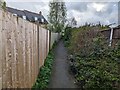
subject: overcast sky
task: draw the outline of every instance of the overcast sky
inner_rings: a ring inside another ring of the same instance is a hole
[[[99,21],[103,24],[119,23],[118,22],[118,1],[120,0],[108,0],[110,1],[104,0],[100,0],[98,3],[98,0],[78,0],[80,1],[76,0],[64,0],[66,1],[67,13],[67,18],[70,18],[75,17],[76,21],[77,19],[78,26],[82,25],[86,22],[91,23],[98,23]],[[39,13],[37,12],[42,11],[42,13],[47,20],[47,16],[49,12],[49,0],[5,0],[7,1],[7,5],[11,7],[19,9],[23,9],[24,11],[24,9],[34,12]]]

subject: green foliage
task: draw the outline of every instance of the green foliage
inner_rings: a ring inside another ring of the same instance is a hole
[[[70,41],[72,29],[71,27],[67,27],[65,30],[64,34],[65,32],[65,34],[63,38],[65,43],[65,46],[67,46],[71,43],[69,43]]]
[[[79,52],[80,53],[76,55],[74,61],[74,66],[71,66],[75,68],[76,68],[77,72],[75,75],[76,81],[79,85],[82,85],[82,88],[102,88],[104,89],[109,88],[113,89],[117,88],[118,84],[118,83],[120,80],[119,70],[118,66],[119,66],[118,62],[120,55],[120,53],[118,54],[115,53],[120,51],[119,49],[115,49],[103,47],[105,45],[103,45],[99,42],[102,42],[98,39],[99,40],[95,41],[93,47],[92,46],[92,51],[85,51],[90,53],[84,54],[83,55],[83,51]]]
[[[70,52],[73,53],[77,52],[82,48],[83,48],[85,44],[89,46],[88,44],[91,42],[92,42],[92,38],[98,35],[97,34],[96,32],[100,30],[102,30],[106,28],[107,30],[107,27],[106,26],[102,26],[101,24],[101,26],[97,25],[96,26],[84,25],[86,26],[82,26],[78,28],[73,28],[69,29],[71,28],[66,29],[66,32],[68,33],[65,33],[65,39],[67,34],[68,37],[67,36],[68,40],[67,40],[69,45],[67,45],[69,49]],[[68,36],[69,35],[71,36]]]
[[[3,8],[1,9],[6,10],[6,2],[4,1],[0,1],[0,8]]]
[[[49,5],[50,7],[50,11],[48,16],[49,24],[48,26],[49,30],[53,31],[54,32],[60,32],[64,29],[65,25],[64,25],[66,21],[66,9],[65,2],[57,0],[52,0],[54,1],[51,1]]]
[[[108,27],[98,26],[100,27],[96,26],[97,27],[86,25],[88,26],[83,26],[79,28],[68,29],[65,34],[64,40],[67,41],[67,44],[70,54],[72,54],[72,56],[70,59],[70,67],[76,79],[76,83],[83,89],[88,90],[90,89],[91,90],[95,89],[102,90],[100,89],[104,90],[109,89],[107,90],[112,90],[117,88],[119,83],[120,83],[120,68],[119,64],[120,60],[120,45],[117,47],[113,48],[108,46],[107,44],[108,42],[97,34],[93,38],[92,32],[95,30],[99,30],[107,28]],[[70,33],[69,31],[70,29]]]
[[[42,89],[43,89],[47,88],[50,80],[51,73],[53,60],[54,60],[54,54],[52,50],[51,50],[47,57],[45,61],[45,65],[40,68],[40,71],[36,82],[32,89],[33,89],[33,90],[37,88]]]

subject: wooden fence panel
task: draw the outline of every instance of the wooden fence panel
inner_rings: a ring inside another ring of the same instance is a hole
[[[45,57],[46,53],[45,55],[46,51],[45,49],[46,47],[46,38],[47,37],[43,38],[43,53],[44,53],[43,58],[43,62],[44,64]],[[43,35],[46,36],[46,30],[43,29]]]
[[[34,58],[35,62],[35,77],[37,77],[39,68],[38,67],[38,46],[37,33],[38,29],[37,31],[37,25],[35,28],[35,37],[34,35],[35,43],[35,52],[34,50],[35,54],[35,60]],[[35,78],[35,82],[36,80],[38,78]]]
[[[2,12],[0,12],[0,39],[1,37],[0,42],[0,90],[2,89]]]
[[[25,57],[26,59],[25,54],[25,41],[26,43],[25,38],[26,40],[25,35],[26,35],[25,32],[26,31],[25,26],[26,25],[24,20],[20,23],[22,23],[21,32],[22,33],[21,37],[22,41],[21,40],[22,46],[22,80],[21,78],[22,86],[21,87],[25,88],[26,83],[25,76],[26,72],[25,71],[25,65],[26,61]]]
[[[27,21],[17,17],[7,12],[0,11],[0,51],[0,89],[3,88],[31,88],[35,82],[37,78],[39,71],[40,67],[44,64],[45,57],[46,58],[49,51],[49,44],[51,41],[52,40],[52,44],[56,39],[51,39],[50,38],[49,31],[43,28],[39,25],[31,23]]]
[[[43,39],[41,39],[41,67],[43,64],[43,54],[44,56],[43,50],[44,46],[43,48],[44,44]],[[43,29],[41,27],[40,31],[41,29],[41,35],[39,36],[43,37],[44,36],[43,33]]]
[[[7,78],[6,76],[7,82],[7,88],[12,88],[12,73],[11,75],[12,71],[12,59],[13,57],[11,53],[12,51],[12,33],[13,31],[11,25],[13,23],[8,21],[10,20],[11,22],[11,15],[9,14],[7,14],[6,17],[7,18],[6,23],[7,28],[5,29],[7,29],[6,32],[7,32],[6,35],[6,41],[7,39],[6,48],[6,70],[7,68],[6,74]]]
[[[40,61],[39,59],[40,66],[39,67],[43,66],[42,65],[42,30],[40,26],[39,28],[39,53]]]
[[[20,49],[19,48],[20,45],[19,44],[20,41],[19,41],[19,24],[20,22],[18,21],[18,23],[16,23],[16,28],[14,33],[15,33],[15,53],[16,55],[15,56],[16,58],[15,58],[15,63],[16,63],[16,71],[15,72],[16,72],[16,76],[15,77],[16,77],[16,87],[19,87],[20,86],[19,84],[20,84],[20,81],[19,80],[20,80],[19,73],[20,73],[20,66],[19,63],[20,63]],[[19,19],[18,19],[19,20]]]
[[[26,23],[26,30],[25,33],[26,37],[25,40],[26,40],[25,44],[26,42],[25,47],[26,57],[25,61],[26,59],[26,66],[25,64],[26,68],[26,72],[25,76],[27,77],[25,77],[26,79],[25,83],[26,81],[26,88],[29,87],[29,38],[28,29],[29,31],[28,27],[28,23]]]
[[[30,33],[30,52],[31,64],[31,75],[30,73],[31,77],[31,85],[30,83],[31,87],[33,84],[32,82],[34,82],[33,77],[33,73],[34,75],[33,70],[33,37],[32,39],[33,35],[33,27],[34,29],[33,25],[31,25],[31,29],[32,29]]]
[[[6,88],[7,86],[6,81],[7,83],[6,76],[7,78],[6,73],[6,69],[7,71],[6,66],[6,44],[7,46],[6,37],[6,30],[7,30],[5,26],[8,25],[6,23],[6,19],[4,11],[2,17],[3,17],[2,20],[2,70],[3,68],[2,73],[3,74],[2,77],[3,75],[2,80],[3,80],[2,85],[3,85],[2,88]]]
[[[16,36],[17,22],[16,20],[13,16],[12,20],[15,21],[12,23],[16,24],[14,26],[12,25],[13,32],[12,35],[12,57],[13,55],[12,64],[12,87],[17,88],[17,55],[16,51],[17,53],[16,48]]]
[[[32,53],[33,51],[32,56],[32,81],[35,82],[35,65],[34,52],[34,37],[33,39],[34,35],[35,25],[33,25],[32,36]]]
[[[23,55],[22,54],[23,50],[22,52],[23,45],[22,41],[23,43],[22,38],[22,25],[17,24],[17,28],[19,29],[16,30],[17,34],[17,42],[16,40],[17,52],[18,56],[16,57],[18,57],[17,62],[17,67],[18,71],[17,69],[18,73],[17,71],[18,77],[18,87],[21,87],[22,85],[22,83],[23,79],[22,81],[23,70],[22,72],[23,68]],[[22,20],[20,19],[19,18],[19,23],[23,24],[22,23]]]
[[[32,38],[33,34],[32,36],[33,32],[32,34],[33,30],[33,25],[31,24],[29,32],[30,34],[29,38],[30,40],[30,44],[29,42],[30,48],[30,83],[31,81],[30,86],[31,87],[33,83],[32,82],[32,67],[33,69],[32,64],[33,60],[32,55],[33,55],[32,52],[33,54],[32,47],[33,49],[32,44],[33,40],[32,42]]]

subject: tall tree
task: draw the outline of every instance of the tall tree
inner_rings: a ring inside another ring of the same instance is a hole
[[[64,25],[66,21],[66,9],[65,2],[58,0],[53,0],[51,1],[50,1],[49,5],[50,9],[49,16],[48,14],[49,25],[49,29],[52,31],[57,32],[61,32],[65,25]]]
[[[6,2],[4,0],[0,0],[0,8],[4,9],[5,11],[6,7]]]

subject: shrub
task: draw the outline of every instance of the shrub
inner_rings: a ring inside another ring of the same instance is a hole
[[[72,28],[68,27],[65,29],[65,33],[64,31],[65,34],[63,38],[65,43],[65,46],[69,46],[70,42],[69,44],[69,41],[71,37]]]
[[[108,41],[102,38],[104,37],[95,32],[100,29],[95,30],[97,29],[94,27],[86,26],[88,27],[82,27],[78,29],[72,30],[71,31],[71,35],[68,41],[69,41],[69,45],[68,48],[71,55],[72,53],[72,58],[70,58],[70,66],[73,73],[76,79],[76,82],[81,88],[86,89],[95,89],[93,88],[102,89],[115,89],[117,88],[120,81],[120,74],[119,62],[117,61],[120,61],[120,46],[114,48],[110,47],[108,47]]]
[[[113,49],[108,47],[108,48],[103,45],[105,43],[101,44],[101,41],[99,37],[95,42],[93,42],[91,49],[93,51],[88,51],[86,50],[83,52],[83,50],[82,50],[78,53],[75,55],[74,64],[73,63],[72,67],[76,68],[77,72],[75,75],[76,81],[76,83],[80,85],[81,86],[83,86],[81,87],[85,89],[92,88],[105,88],[103,89],[110,88],[117,88],[118,84],[118,83],[120,80],[120,76],[118,71],[119,71],[118,65],[119,65],[117,61],[119,60],[120,56],[120,50],[118,49]],[[85,53],[84,52],[88,52],[87,54],[83,54]]]

